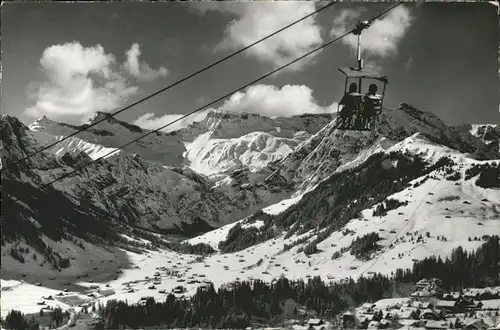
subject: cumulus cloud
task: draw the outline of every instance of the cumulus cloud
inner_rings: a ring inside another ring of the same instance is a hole
[[[273,85],[265,85],[261,84],[248,87],[244,92],[238,92],[234,94],[227,100],[223,104],[219,109],[234,112],[242,112],[257,113],[268,116],[290,116],[308,113],[319,113],[336,112],[336,103],[326,107],[318,105],[312,94],[312,90],[308,87],[304,85],[284,85],[281,89]]]
[[[231,21],[226,28],[224,40],[215,49],[238,49],[254,42],[268,35],[315,10],[315,3],[303,1],[284,1],[282,2],[244,2],[213,2],[197,4],[195,8],[203,13],[212,10],[234,14],[236,18]],[[313,16],[274,36],[248,49],[245,53],[265,62],[271,63],[275,68],[287,63],[319,46],[322,42],[319,25]],[[299,70],[312,61],[319,51],[286,68],[290,70]]]
[[[37,100],[33,106],[25,110],[26,115],[36,116],[47,115],[52,118],[76,118],[83,121],[96,111],[109,112],[119,107],[131,96],[137,93],[139,88],[130,84],[122,73],[114,55],[107,53],[101,45],[85,47],[74,41],[68,43],[53,45],[45,49],[40,60],[40,64],[46,76],[46,80],[42,82],[31,83],[28,87],[28,94]]]
[[[140,62],[139,57],[141,54],[140,47],[138,43],[134,43],[131,47],[126,53],[126,60],[124,66],[125,70],[131,75],[135,77],[140,80],[149,81],[162,77],[166,76],[168,74],[168,70],[164,67],[160,67],[159,69],[155,70],[150,67],[146,62]]]
[[[327,106],[318,105],[312,94],[312,90],[308,87],[304,85],[285,85],[281,89],[273,85],[255,85],[249,87],[245,91],[235,93],[220,106],[215,110],[221,110],[233,112],[239,112],[256,113],[270,117],[277,116],[287,117],[307,113],[332,113],[337,111],[337,102]],[[171,114],[157,117],[152,113],[147,113],[136,120],[134,124],[144,128],[155,129],[160,127],[173,120],[180,118],[183,115],[175,114]],[[170,131],[182,128],[195,121],[200,121],[204,119],[208,111],[215,109],[209,109],[189,117],[164,130]]]
[[[372,22],[371,27],[363,31],[362,36],[362,50],[368,53],[368,55],[374,55],[382,57],[393,55],[397,52],[397,45],[402,40],[412,23],[413,19],[408,8],[399,5],[383,17]],[[342,35],[354,26],[360,17],[366,10],[365,9],[355,10],[347,9],[341,11],[339,15],[333,20],[333,27],[331,31],[331,35],[336,37]],[[351,34],[340,40],[351,47],[355,50],[357,46],[357,36]]]

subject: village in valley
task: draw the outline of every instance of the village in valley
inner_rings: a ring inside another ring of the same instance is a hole
[[[478,288],[465,289],[459,292],[447,292],[442,289],[442,280],[434,279],[422,279],[416,283],[410,297],[402,298],[383,299],[373,303],[365,303],[351,311],[347,311],[338,317],[335,328],[352,329],[426,329],[430,330],[455,329],[487,330],[500,329],[500,287]],[[309,323],[310,327],[320,330],[325,327],[325,321],[318,319],[312,319]]]
[[[435,330],[456,329],[479,330],[495,330],[500,329],[500,287],[478,288],[466,289],[460,292],[447,292],[441,288],[442,284],[441,280],[433,278],[434,279],[423,279],[416,283],[413,291],[410,297],[383,299],[373,303],[365,303],[353,310],[344,312],[336,319],[331,321],[326,318],[312,318],[303,321],[293,320],[288,321],[288,328],[314,330],[351,329],[390,329]]]

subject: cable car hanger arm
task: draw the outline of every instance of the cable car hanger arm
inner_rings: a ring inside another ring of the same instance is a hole
[[[362,31],[370,27],[371,26],[371,22],[368,20],[364,20],[366,21],[358,21],[358,22],[353,29],[352,32],[355,35],[359,35],[363,32]]]

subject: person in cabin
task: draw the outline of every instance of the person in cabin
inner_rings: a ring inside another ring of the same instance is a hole
[[[365,94],[363,98],[363,105],[362,110],[363,108],[362,115],[361,124],[363,128],[367,128],[369,124],[374,118],[376,116],[380,113],[381,109],[380,107],[381,105],[382,96],[377,93],[378,88],[374,83],[369,85],[368,93]]]
[[[339,103],[341,105],[343,105],[339,115],[340,123],[340,128],[350,128],[352,124],[352,119],[356,111],[358,110],[361,99],[361,94],[357,93],[357,83],[351,83],[349,87],[349,91],[343,97]]]

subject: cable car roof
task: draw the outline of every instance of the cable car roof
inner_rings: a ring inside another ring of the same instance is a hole
[[[338,70],[342,72],[346,77],[351,78],[362,78],[375,79],[381,81],[385,83],[388,83],[387,76],[376,72],[371,70],[364,69],[358,70],[360,69],[355,69],[351,67],[347,67],[345,68],[338,68]]]

